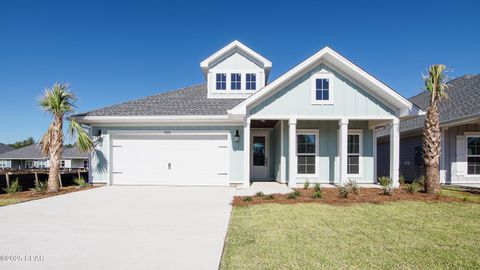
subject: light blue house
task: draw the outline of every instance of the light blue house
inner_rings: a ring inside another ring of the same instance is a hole
[[[199,64],[206,78],[204,83],[100,109],[75,116],[78,122],[91,126],[91,134],[96,140],[96,149],[91,158],[92,178],[94,183],[123,185],[240,185],[247,187],[254,181],[276,181],[293,187],[306,181],[341,185],[354,178],[359,183],[376,183],[376,134],[381,129],[389,132],[392,143],[390,147],[390,175],[398,187],[399,149],[399,121],[422,114],[419,109],[392,89],[330,48],[326,47],[275,80],[267,83],[272,63],[238,41],[234,41]]]

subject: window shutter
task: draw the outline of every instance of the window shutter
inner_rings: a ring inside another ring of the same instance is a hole
[[[466,137],[462,135],[458,135],[457,137],[456,135],[456,175],[465,175],[466,173],[467,164],[466,155]]]

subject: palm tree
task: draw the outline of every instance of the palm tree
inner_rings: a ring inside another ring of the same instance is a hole
[[[42,152],[49,157],[50,164],[49,171],[48,185],[47,192],[57,192],[59,189],[59,172],[61,157],[63,151],[64,143],[63,124],[64,118],[74,113],[76,97],[69,89],[69,85],[65,83],[55,83],[52,88],[45,89],[44,93],[39,102],[42,109],[51,114],[53,119],[47,131],[41,139],[41,144]],[[80,151],[88,152],[93,150],[93,143],[84,129],[78,123],[71,119],[68,131],[72,139],[76,144]]]
[[[444,71],[446,66],[442,64],[429,66],[428,76],[424,76],[425,88],[430,94],[430,105],[426,114],[425,125],[423,133],[423,149],[425,168],[425,192],[430,193],[438,193],[440,190],[439,162],[441,146],[441,136],[439,122],[439,118],[438,105],[446,94],[444,93],[447,86],[445,82],[446,78]]]

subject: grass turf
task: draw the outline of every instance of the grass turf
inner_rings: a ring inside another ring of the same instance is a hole
[[[0,198],[0,206],[6,206],[8,205],[17,203],[22,201],[23,200],[16,199],[4,198]]]
[[[297,204],[292,205],[270,204],[234,207],[221,266],[222,269],[442,269],[480,269],[480,227],[478,220],[480,213],[480,204],[468,203],[433,203],[404,201],[384,204],[359,204],[348,206],[336,206],[321,204]]]

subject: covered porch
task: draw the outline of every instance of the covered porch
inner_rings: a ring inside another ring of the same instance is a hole
[[[244,172],[243,187],[248,188],[253,182],[275,182],[286,184],[290,189],[301,185],[306,181],[334,186],[341,186],[347,183],[351,179],[360,184],[377,184],[376,168],[377,160],[376,155],[377,135],[380,130],[389,132],[392,143],[390,147],[390,176],[394,182],[394,187],[398,187],[399,146],[398,118],[373,118],[369,119],[351,118],[336,118],[288,117],[283,118],[247,118],[244,125],[243,135],[244,151]]]

